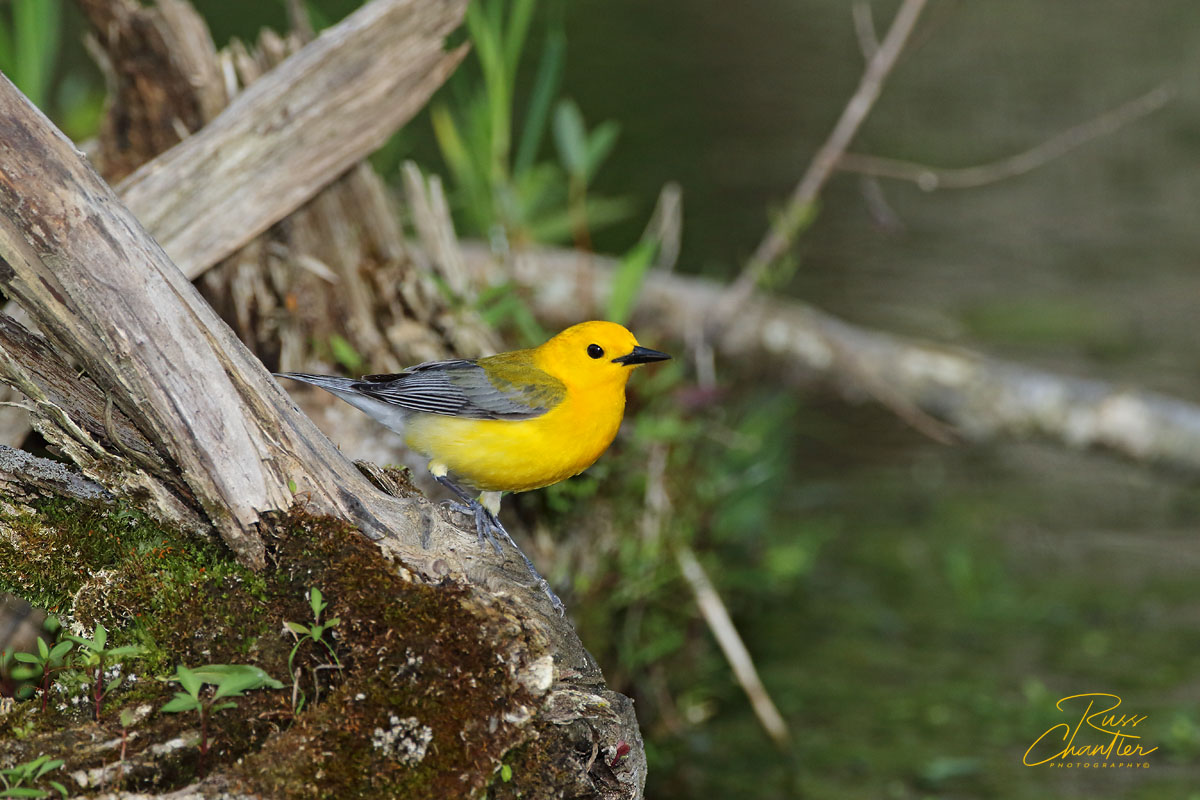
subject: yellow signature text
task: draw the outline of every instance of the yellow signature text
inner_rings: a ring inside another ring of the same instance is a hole
[[[1147,716],[1114,713],[1122,703],[1120,696],[1104,693],[1086,693],[1061,698],[1056,705],[1058,710],[1074,714],[1065,706],[1069,704],[1083,709],[1074,725],[1064,722],[1050,728],[1035,740],[1025,753],[1023,763],[1027,766],[1038,766],[1059,759],[1070,759],[1075,757],[1092,758],[1103,756],[1106,761],[1113,756],[1120,758],[1143,756],[1156,751],[1157,747],[1146,750],[1138,741],[1141,737],[1128,731],[1146,720]],[[1058,746],[1057,742],[1065,743],[1065,747],[1049,755],[1044,754]],[[1084,743],[1099,737],[1101,742]],[[1099,704],[1105,707],[1093,711]],[[1082,729],[1084,736],[1078,737]],[[1093,731],[1101,735],[1096,737]]]

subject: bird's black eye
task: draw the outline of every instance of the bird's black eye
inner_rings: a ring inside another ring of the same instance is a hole
[[[587,353],[591,358],[596,359],[603,357],[604,353],[603,348],[596,344],[590,344],[587,349]]]

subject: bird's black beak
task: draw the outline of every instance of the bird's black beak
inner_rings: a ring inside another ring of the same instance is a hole
[[[639,346],[635,346],[629,354],[612,359],[613,362],[628,366],[631,366],[665,360],[669,360],[671,356],[665,353]]]

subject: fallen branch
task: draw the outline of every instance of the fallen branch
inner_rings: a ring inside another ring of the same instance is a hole
[[[287,60],[286,67],[273,70],[242,92],[207,126],[133,173],[117,187],[123,202],[148,229],[179,268],[192,278],[230,254],[307,201],[324,186],[371,153],[423,106],[465,55],[465,46],[445,53],[442,43],[461,17],[466,0],[432,4],[406,0],[368,3]]]
[[[61,462],[42,458],[22,450],[0,445],[0,495],[11,498],[25,498],[31,495],[63,496],[81,500],[111,501],[112,495],[100,484],[84,477]]]
[[[964,348],[937,344],[855,326],[801,302],[777,299],[754,294],[713,344],[720,355],[732,362],[774,357],[784,381],[801,382],[818,378],[838,383],[854,398],[871,393],[871,384],[887,387],[891,396],[953,426],[957,433],[968,440],[1043,438],[1075,448],[1100,448],[1146,463],[1200,471],[1200,406],[1175,398],[1099,380],[1071,377],[993,358]],[[477,281],[495,283],[511,279],[526,290],[538,316],[550,322],[562,323],[601,312],[608,296],[616,261],[591,254],[546,250],[518,253],[508,264],[498,264],[483,245],[463,246],[466,263]],[[726,286],[699,278],[654,272],[645,281],[636,312],[645,324],[674,334],[701,329],[723,301]]]

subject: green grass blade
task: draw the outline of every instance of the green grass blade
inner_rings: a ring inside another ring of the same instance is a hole
[[[535,0],[515,0],[509,13],[509,26],[503,37],[503,51],[506,73],[510,85],[514,85],[521,56],[536,4]]]
[[[513,173],[517,177],[531,168],[543,141],[552,104],[561,84],[566,52],[566,38],[562,30],[553,30],[547,35],[520,138]]]
[[[12,32],[8,24],[3,15],[0,15],[0,70],[11,79],[14,75],[15,63],[14,41]]]
[[[15,34],[13,41],[15,54],[14,81],[34,104],[41,108],[45,107],[50,81],[60,42],[61,20],[61,0],[14,0],[13,13]]]
[[[613,276],[611,291],[606,310],[606,319],[623,324],[627,322],[637,301],[642,286],[660,243],[655,239],[644,239],[632,248],[621,260]]]
[[[505,173],[510,143],[511,117],[511,102],[510,87],[505,68],[499,31],[493,25],[493,21],[478,2],[472,2],[467,9],[466,24],[483,72],[491,138],[489,150],[492,158],[491,167],[494,181],[498,181]]]

